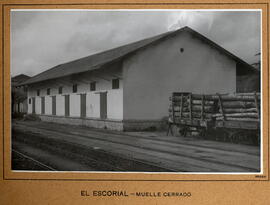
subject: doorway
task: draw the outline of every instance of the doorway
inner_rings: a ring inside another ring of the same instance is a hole
[[[35,97],[33,97],[32,100],[32,114],[33,114],[37,113],[35,111]]]
[[[41,114],[45,114],[45,97],[41,97]]]
[[[56,115],[56,96],[52,96],[52,115]]]
[[[86,94],[80,94],[81,109],[81,118],[85,118],[86,116]]]
[[[107,119],[107,92],[101,92],[100,95],[100,118],[103,119]]]
[[[69,95],[65,95],[65,116],[69,116],[70,114],[70,96]]]

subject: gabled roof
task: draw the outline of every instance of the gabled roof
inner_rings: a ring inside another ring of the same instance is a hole
[[[24,74],[19,74],[21,75],[18,75],[14,77],[12,77],[11,82],[12,80],[12,85],[15,86],[22,83],[30,78],[31,77]]]
[[[78,59],[73,61],[58,65],[52,68],[34,76],[25,82],[24,81],[21,85],[31,84],[47,80],[52,79],[58,78],[88,71],[97,69],[104,65],[113,61],[124,57],[140,49],[163,40],[178,33],[186,31],[189,32],[219,50],[226,55],[233,59],[237,62],[241,64],[248,69],[254,70],[254,68],[250,65],[239,58],[204,36],[188,27],[184,27],[175,31],[168,32],[149,38],[145,39],[112,49],[99,53]]]

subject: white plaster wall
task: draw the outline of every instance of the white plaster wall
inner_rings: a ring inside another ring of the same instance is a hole
[[[36,100],[35,104],[36,102],[35,106],[37,106],[35,108],[36,114],[41,114],[41,97],[36,97],[36,98],[35,102]]]
[[[63,86],[62,90],[63,94],[68,94],[72,93],[72,85],[66,85],[64,86]]]
[[[100,80],[96,83],[96,87],[97,91],[104,91],[111,90],[112,88],[112,82],[107,80]]]
[[[18,103],[20,104],[20,108],[19,112],[24,112],[24,106],[23,108],[24,104],[22,103]]]
[[[174,92],[213,93],[219,92],[222,93],[236,92],[236,65],[235,61],[221,53],[207,44],[187,33],[181,33],[181,34],[149,47],[126,59],[123,64],[124,94],[124,119],[133,120],[159,120],[168,115],[169,99],[170,95]],[[180,53],[180,48],[184,48],[184,52]]]
[[[65,110],[65,103],[64,99],[66,94],[70,95],[70,117],[80,117],[80,93],[86,93],[86,117],[93,118],[100,118],[100,92],[108,92],[107,99],[107,117],[110,119],[123,119],[123,83],[121,78],[119,82],[120,89],[112,89],[112,79],[122,75],[121,67],[119,67],[114,70],[109,68],[104,70],[98,71],[98,74],[81,74],[81,76],[76,76],[76,80],[72,77],[55,80],[49,83],[44,82],[39,85],[32,86],[28,90],[28,96],[39,98],[40,99],[39,103],[36,99],[36,108],[37,114],[41,114],[41,97],[45,95],[45,115],[52,115],[52,96],[56,96],[56,116],[64,116]],[[94,82],[92,81],[96,82],[96,91],[90,91],[90,82]],[[77,84],[77,93],[73,93],[72,88],[72,84]],[[62,86],[62,94],[58,94],[58,90],[59,86]],[[28,112],[31,113],[32,111],[32,104],[28,106]],[[36,93],[37,89],[40,89],[40,96],[38,97],[36,96],[37,92]],[[47,88],[50,88],[50,96],[47,95]]]
[[[50,90],[50,94],[51,96],[55,96],[58,95],[58,86],[57,88],[53,87],[51,87]]]
[[[92,118],[100,118],[100,95],[94,91],[92,92],[88,92],[86,96],[86,116]]]
[[[82,84],[78,84],[77,87],[77,93],[85,93],[90,91],[90,83],[88,84],[84,83]]]
[[[35,91],[39,88],[33,87],[29,87],[27,93],[27,103],[26,101],[27,105],[27,112],[28,114],[32,114],[32,104],[33,102],[32,97],[35,97],[35,110],[36,114],[40,114],[41,112],[41,100],[40,96],[37,96],[37,92]],[[31,99],[31,104],[29,104],[29,99]]]
[[[48,115],[52,115],[52,97],[50,96],[45,96],[45,114]]]
[[[45,89],[40,89],[40,97],[48,95],[47,94],[47,90]],[[36,90],[34,94],[36,97]]]
[[[28,103],[26,98],[23,104],[24,104],[24,112],[27,113],[28,109],[27,111],[28,107]]]
[[[107,117],[110,119],[119,119],[119,120],[123,119],[123,89],[116,89],[114,90],[109,90],[107,94]]]
[[[34,88],[29,88],[27,92],[28,97],[35,97],[36,96],[36,92],[35,92]]]
[[[70,116],[73,117],[80,117],[80,95],[76,93],[72,93],[74,94],[70,94]]]
[[[64,99],[65,97],[61,95],[56,95],[56,115],[60,116],[64,116],[65,112],[65,103]]]

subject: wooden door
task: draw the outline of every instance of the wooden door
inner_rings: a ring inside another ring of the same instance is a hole
[[[56,96],[52,96],[52,115],[56,115]]]
[[[100,118],[102,119],[106,119],[107,117],[107,92],[103,92],[101,93],[100,94]]]
[[[32,97],[32,114],[33,114],[37,113],[35,111],[35,97]]]
[[[70,96],[69,95],[65,95],[65,116],[69,116],[70,114]]]
[[[45,97],[41,97],[41,114],[45,114]]]
[[[81,107],[80,105],[81,111],[81,117],[84,118],[86,117],[86,94],[81,94],[80,97]]]

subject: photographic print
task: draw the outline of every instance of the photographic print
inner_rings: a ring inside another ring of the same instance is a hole
[[[53,171],[172,173],[261,173],[262,169],[261,121],[262,117],[261,66],[261,10],[255,10],[64,10],[34,10],[13,9],[10,14],[11,64],[11,98],[12,132],[11,141],[12,147],[11,162],[13,171]]]
[[[68,0],[54,1],[8,0],[0,4],[2,36],[0,51],[2,70],[0,95],[2,99],[0,107],[2,132],[0,167],[0,200],[2,204],[110,204],[238,204],[269,204],[269,41],[269,2],[234,1],[146,1],[72,1]]]

